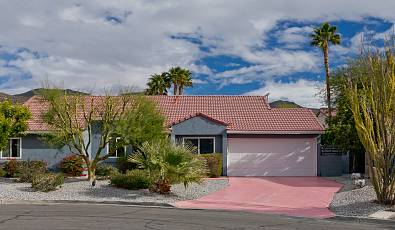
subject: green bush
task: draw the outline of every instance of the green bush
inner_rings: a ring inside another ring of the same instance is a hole
[[[110,181],[111,186],[132,190],[145,189],[149,188],[151,185],[151,181],[147,171],[145,170],[130,170],[132,171],[127,171],[126,174],[115,174],[111,176]]]
[[[216,178],[221,176],[222,172],[222,154],[214,153],[212,154],[202,154],[198,156],[204,161],[204,162],[206,166],[207,174],[208,177],[212,178]]]
[[[114,174],[117,174],[119,170],[111,165],[103,163],[101,163],[97,165],[96,170],[96,176],[101,177],[107,178],[108,177]]]
[[[84,169],[85,163],[82,157],[75,155],[71,155],[66,157],[65,157],[60,164],[60,168],[63,173],[69,176],[82,176]]]
[[[47,171],[47,167],[46,162],[42,161],[21,161],[23,162],[19,162],[18,169],[18,176],[17,174],[18,180],[16,181],[21,182],[27,182],[31,183],[33,175],[36,174],[42,174],[46,172]]]
[[[8,174],[7,173],[4,169],[3,167],[5,166],[1,165],[0,166],[0,177],[4,177]]]
[[[122,173],[126,173],[126,171],[135,169],[137,168],[137,164],[128,161],[128,157],[118,157],[116,160],[116,166],[120,171]]]
[[[32,178],[32,182],[31,183],[33,188],[39,191],[46,192],[52,191],[55,190],[64,183],[64,178],[63,174],[57,173],[46,173],[40,174],[34,174]]]

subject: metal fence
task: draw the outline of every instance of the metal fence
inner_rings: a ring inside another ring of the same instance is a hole
[[[349,156],[348,152],[346,152],[332,145],[321,145],[319,149],[318,160],[318,176],[340,176],[343,174],[348,174],[349,172]]]

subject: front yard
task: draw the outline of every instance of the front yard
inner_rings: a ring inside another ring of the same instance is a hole
[[[0,178],[0,200],[55,200],[86,201],[103,201],[142,202],[151,202],[171,204],[177,202],[175,201],[196,199],[226,187],[228,186],[228,179],[205,179],[201,185],[194,183],[186,188],[181,184],[173,185],[169,195],[162,195],[154,193],[150,193],[147,189],[137,190],[129,190],[117,188],[110,186],[108,180],[97,181],[96,187],[92,187],[89,181],[67,178],[61,188],[57,190],[49,192],[40,192],[36,191],[32,188],[30,183],[18,183],[8,178]]]
[[[344,176],[342,177],[330,177],[326,179],[334,180],[344,185],[340,191],[336,193],[329,207],[331,211],[338,215],[347,216],[364,217],[368,217],[376,212],[381,211],[389,210],[392,206],[381,205],[376,202],[376,195],[372,185],[370,183],[367,179],[367,185],[362,188],[355,188],[354,182],[350,178],[349,176]]]

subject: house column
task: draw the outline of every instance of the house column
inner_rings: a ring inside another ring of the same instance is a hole
[[[226,176],[227,174],[227,158],[228,148],[227,133],[225,129],[222,134],[222,146],[223,151],[222,158],[223,156],[222,163],[222,172],[223,176]]]
[[[175,144],[176,142],[175,134],[172,132],[170,136],[170,138],[171,142]]]

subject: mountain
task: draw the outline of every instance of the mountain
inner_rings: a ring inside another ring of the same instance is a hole
[[[43,89],[42,88],[38,88],[19,94],[12,95],[18,97],[22,97],[29,98],[39,94],[39,91]],[[89,94],[82,92],[77,91],[69,89],[65,89],[64,92],[67,94],[71,95],[80,94],[85,95],[89,95]]]
[[[303,107],[293,102],[281,100],[276,100],[278,101],[274,101],[270,103],[269,102],[270,107],[275,108],[301,108]]]
[[[11,94],[1,93],[0,91],[0,101],[9,100],[13,101],[11,102],[23,103],[32,97],[39,94],[40,88],[36,89],[34,89],[20,94],[10,95]],[[67,89],[63,91],[67,94],[72,95],[78,94],[89,95],[89,94],[82,92]]]
[[[282,100],[278,100],[270,103],[269,104],[271,108],[302,108],[304,107],[297,104],[294,102]],[[320,109],[314,108],[308,108],[313,111],[313,113],[317,115],[319,113]]]
[[[15,102],[17,103],[21,103],[25,102],[28,98],[27,98],[23,96],[16,96],[4,93],[1,93],[0,91],[0,101],[9,100],[15,103]]]

